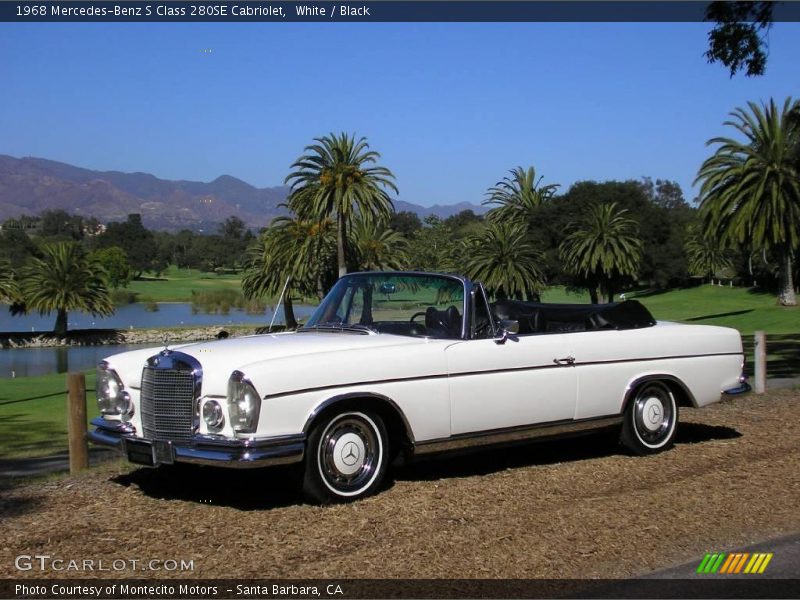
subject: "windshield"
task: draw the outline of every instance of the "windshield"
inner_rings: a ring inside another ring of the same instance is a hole
[[[369,273],[348,275],[339,280],[328,294],[301,331],[352,331],[386,333],[411,336],[445,338],[460,338],[462,334],[464,295],[464,284],[457,279],[439,275],[411,274]]]

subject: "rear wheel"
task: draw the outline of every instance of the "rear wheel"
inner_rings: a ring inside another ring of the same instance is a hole
[[[675,435],[678,419],[678,407],[674,394],[666,384],[660,381],[652,381],[643,384],[636,389],[627,409],[620,439],[623,445],[633,452],[640,455],[657,453],[671,446]]]
[[[326,416],[316,424],[309,437],[305,461],[303,492],[309,500],[319,503],[344,502],[371,495],[379,489],[387,468],[388,458],[388,440],[385,427],[379,416],[367,412],[347,411]]]

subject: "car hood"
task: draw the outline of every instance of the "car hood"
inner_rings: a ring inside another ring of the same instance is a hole
[[[204,383],[204,393],[224,393],[230,373],[235,370],[245,370],[248,364],[303,355],[311,356],[359,349],[363,350],[424,344],[430,340],[386,334],[368,334],[341,332],[291,332],[287,333],[256,335],[215,341],[172,346],[170,350],[186,353],[196,359],[203,369]],[[105,360],[118,373],[126,387],[139,388],[142,369],[148,358],[160,352],[155,347],[112,355]]]

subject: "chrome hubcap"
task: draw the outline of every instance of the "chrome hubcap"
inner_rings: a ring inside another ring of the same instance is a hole
[[[328,425],[322,435],[319,446],[318,461],[320,472],[326,485],[336,493],[344,495],[356,494],[368,487],[376,474],[376,470],[380,462],[382,450],[381,443],[375,424],[370,418],[360,413],[349,413],[334,418]]]
[[[642,441],[648,444],[655,445],[664,440],[670,435],[674,422],[674,400],[671,393],[661,385],[651,385],[644,388],[636,397],[634,411],[634,423],[636,431]]]

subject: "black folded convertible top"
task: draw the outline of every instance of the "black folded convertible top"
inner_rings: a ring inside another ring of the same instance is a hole
[[[510,319],[519,321],[521,334],[530,333],[581,331],[604,329],[615,329],[619,330],[649,327],[655,325],[656,321],[645,307],[636,300],[605,304],[555,304],[506,300],[498,300],[491,305],[496,319]]]

